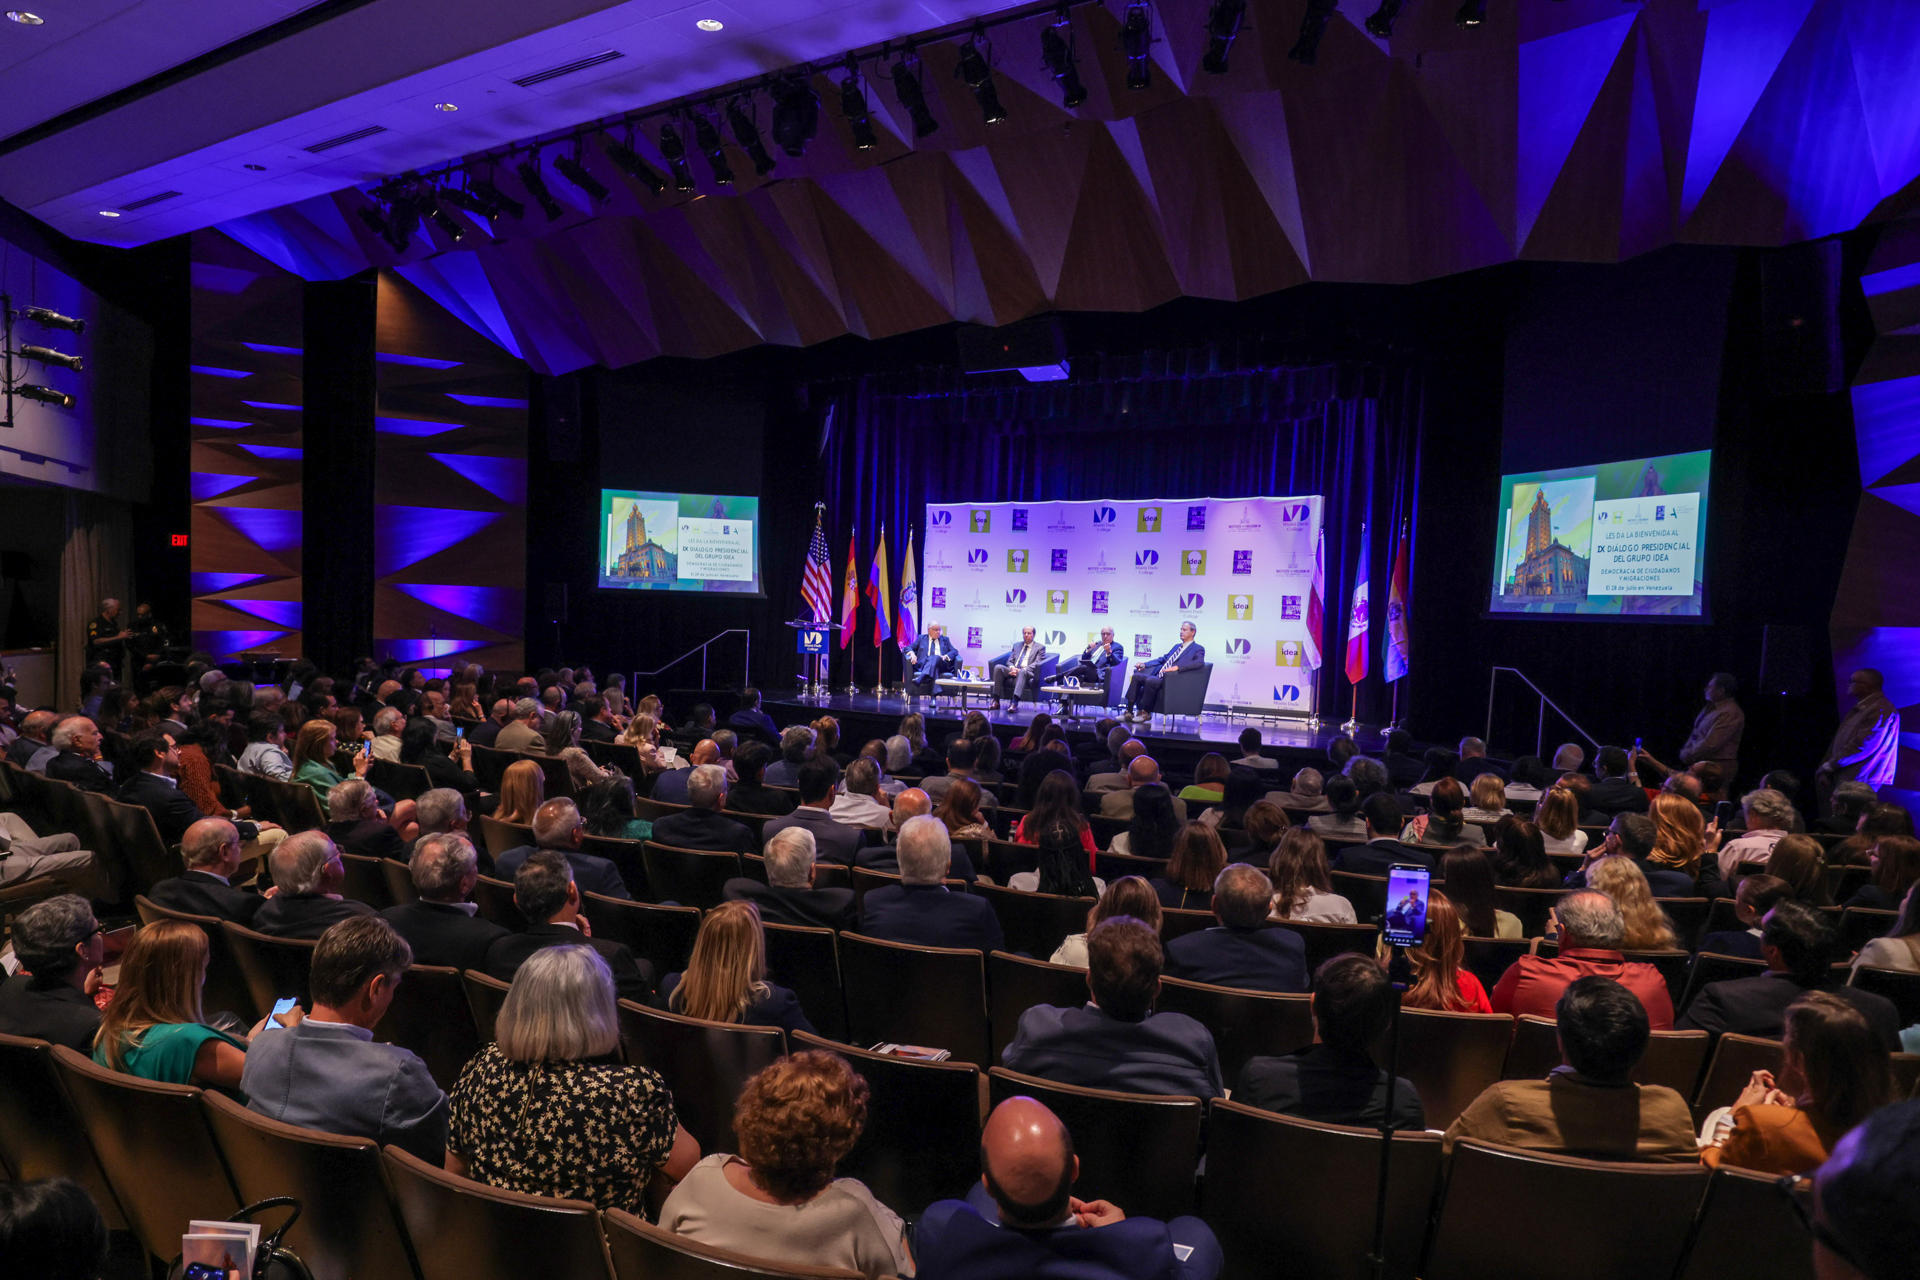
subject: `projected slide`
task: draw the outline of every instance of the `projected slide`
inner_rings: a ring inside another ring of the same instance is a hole
[[[1634,617],[1698,617],[1703,614],[1706,520],[1711,450],[1503,476],[1490,613]]]
[[[728,495],[661,493],[602,489],[601,494],[598,585],[603,588],[746,594],[760,594],[757,498]]]

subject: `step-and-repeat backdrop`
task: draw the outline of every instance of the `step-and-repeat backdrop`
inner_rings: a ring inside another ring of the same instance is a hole
[[[1306,660],[1307,601],[1323,514],[1320,496],[1258,498],[927,505],[923,546],[922,626],[942,622],[968,668],[982,670],[1019,640],[1023,626],[1032,626],[1051,651],[1072,659],[1109,625],[1133,661],[1158,656],[1176,643],[1181,622],[1192,621],[1213,668],[1207,704],[1313,712],[1315,680]]]

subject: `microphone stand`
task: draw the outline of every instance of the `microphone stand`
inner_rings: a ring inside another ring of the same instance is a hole
[[[1380,1126],[1382,1144],[1378,1172],[1372,1244],[1368,1259],[1373,1280],[1383,1280],[1386,1274],[1385,1242],[1389,1192],[1389,1170],[1394,1130],[1393,1121],[1400,1042],[1401,998],[1412,982],[1411,964],[1402,946],[1391,946],[1388,973],[1392,997],[1386,1068],[1387,1080],[1384,1108]]]

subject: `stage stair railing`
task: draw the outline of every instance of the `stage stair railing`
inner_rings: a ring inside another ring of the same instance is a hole
[[[1495,740],[1495,706],[1502,675],[1513,676],[1537,698],[1535,719],[1536,737],[1534,755],[1546,759],[1544,748],[1546,715],[1549,708],[1591,746],[1589,758],[1600,749],[1600,742],[1556,703],[1523,672],[1516,668],[1505,666],[1493,666],[1490,673],[1487,719],[1485,741],[1491,745]]]
[[[743,641],[742,673],[740,688],[749,687],[752,683],[750,675],[751,632],[744,628],[732,628],[718,633],[685,653],[650,671],[634,671],[628,697],[637,699],[642,693],[642,677],[655,677],[697,656],[701,662],[701,688],[708,688],[709,649],[716,643],[730,636],[739,635]]]

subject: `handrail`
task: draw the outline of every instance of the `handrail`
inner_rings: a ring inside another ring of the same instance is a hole
[[[699,653],[702,663],[701,688],[708,688],[708,651],[711,645],[731,635],[738,634],[744,637],[743,671],[741,687],[751,686],[750,667],[751,645],[751,632],[745,628],[730,628],[719,633],[658,668],[648,671],[634,671],[632,695],[639,697],[639,685],[642,677],[659,675]]]
[[[1504,672],[1518,678],[1541,699],[1536,731],[1536,756],[1540,756],[1544,742],[1544,716],[1546,707],[1551,707],[1558,714],[1598,752],[1601,745],[1597,739],[1554,702],[1523,672],[1516,668],[1496,665],[1490,669],[1490,676],[1486,736],[1487,741],[1492,739],[1495,698],[1499,675]]]

